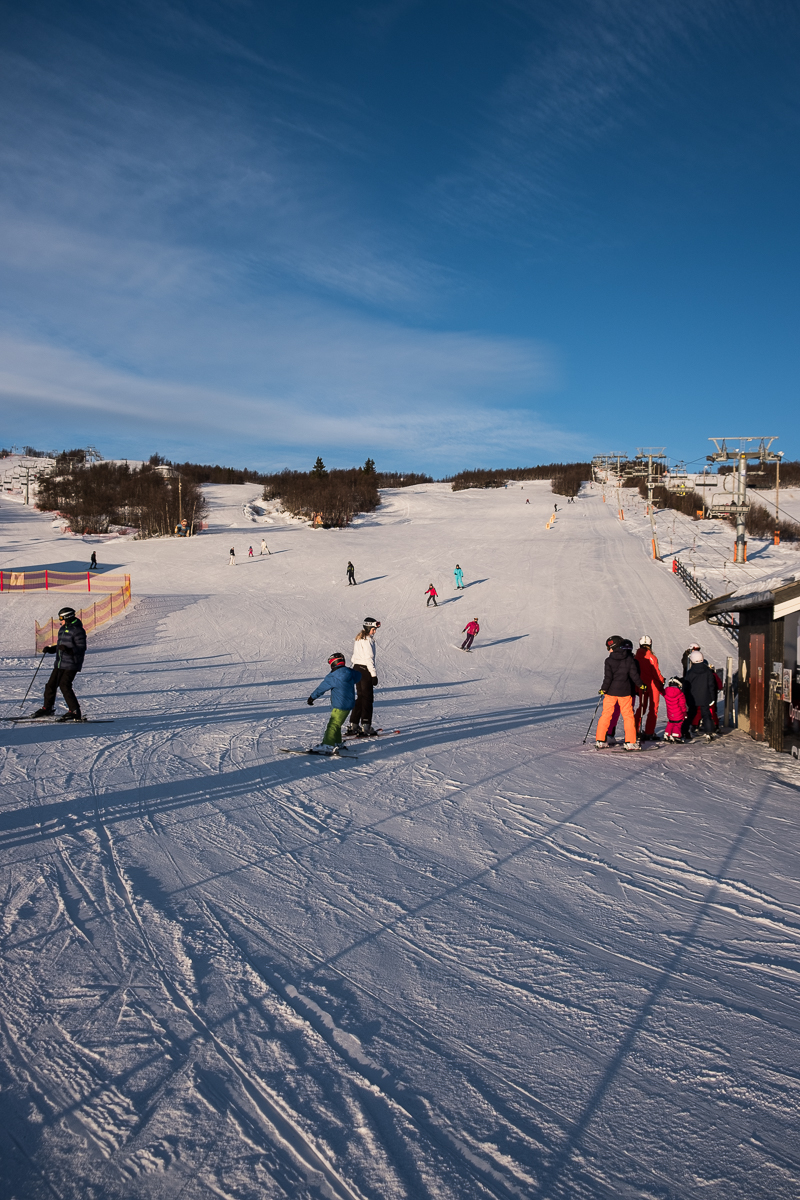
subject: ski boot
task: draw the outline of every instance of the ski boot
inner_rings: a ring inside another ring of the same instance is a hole
[[[50,716],[54,714],[54,709],[52,708],[41,707],[29,715],[31,720],[46,716]]]
[[[338,756],[339,752],[339,746],[321,743],[316,746],[310,748],[310,753],[325,756]]]
[[[344,732],[344,737],[356,737],[360,736],[360,726],[350,723],[346,728]]]
[[[596,749],[599,750],[605,749],[609,747],[614,744],[606,741],[597,740],[595,744]]]
[[[68,712],[57,718],[56,723],[81,722],[83,719],[81,712],[70,710]]]
[[[622,748],[626,751],[641,751],[642,747],[639,741],[633,742],[625,742]]]
[[[370,723],[365,722],[361,724],[360,737],[375,737],[379,735]]]

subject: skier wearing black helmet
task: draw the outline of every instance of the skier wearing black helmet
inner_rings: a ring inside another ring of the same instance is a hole
[[[359,673],[360,678],[356,685],[357,695],[346,732],[346,736],[376,736],[376,730],[372,727],[373,699],[373,690],[378,682],[377,674],[375,634],[381,623],[373,617],[364,618],[362,629],[356,637],[351,658],[351,667]]]
[[[629,751],[642,750],[637,737],[633,709],[633,698],[643,690],[637,662],[632,653],[632,642],[615,636],[607,639],[606,646],[611,650],[605,662],[604,678],[600,693],[603,697],[603,708],[596,736],[596,746],[599,750],[607,746],[606,738],[617,704],[623,719],[625,732],[624,749]]]
[[[80,706],[72,686],[76,674],[81,671],[86,651],[86,633],[73,608],[64,606],[59,612],[60,627],[56,644],[44,647],[44,654],[56,654],[55,666],[46,684],[42,707],[30,715],[35,718],[53,715],[56,695],[59,688],[68,707],[68,712],[57,720],[61,722],[82,721]]]

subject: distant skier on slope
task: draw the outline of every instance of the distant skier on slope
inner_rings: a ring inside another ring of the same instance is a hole
[[[229,566],[236,566],[235,553],[235,549],[232,547],[229,552],[230,555],[229,560]]]
[[[262,555],[266,552],[268,555],[272,552],[269,552],[265,539],[262,537],[261,541],[261,545],[260,554]]]
[[[347,566],[347,571],[348,585],[356,585],[355,572],[354,566],[352,562],[348,561]]]
[[[253,548],[251,544],[248,549],[248,557],[253,557]]]
[[[480,628],[477,616],[469,622],[462,631],[467,635],[460,648],[466,651],[470,651],[475,636],[480,632]]]
[[[683,688],[683,680],[679,677],[673,677],[667,682],[664,693],[666,709],[668,721],[664,735],[664,740],[675,743],[683,742],[683,728],[688,710],[686,698]]]
[[[96,552],[92,550],[90,561],[90,570],[99,570]]]
[[[373,702],[373,689],[378,683],[377,675],[375,634],[381,623],[371,616],[364,619],[362,629],[355,639],[351,662],[352,668],[359,672],[359,679],[356,685],[357,696],[346,732],[346,736],[377,736],[376,731],[372,726]]]
[[[335,651],[328,659],[330,671],[308,698],[307,702],[310,706],[327,691],[331,691],[331,714],[321,743],[311,749],[313,753],[324,754],[338,754],[342,739],[341,729],[355,702],[355,687],[360,678],[360,672],[346,666],[344,655]]]
[[[633,709],[633,697],[644,689],[633,653],[631,643],[616,635],[607,639],[606,646],[610,652],[605,661],[604,677],[600,693],[603,697],[603,708],[596,735],[596,748],[603,749],[607,746],[606,737],[615,708],[618,704],[624,722],[625,736],[624,750],[629,751],[642,750],[637,738]]]
[[[456,590],[464,590],[463,579],[463,571],[457,563],[454,572]]]
[[[664,691],[664,678],[660,670],[658,661],[652,650],[652,640],[647,634],[640,637],[639,648],[635,654],[641,679],[646,689],[641,695],[635,716],[637,729],[640,733],[640,740],[657,740],[655,732],[660,697]]]
[[[697,711],[701,714],[703,734],[706,741],[711,741],[716,732],[710,708],[717,700],[717,680],[715,674],[703,657],[701,649],[691,651],[689,658],[689,668],[684,677],[683,684],[689,710],[688,718],[690,726],[693,722]]]
[[[432,582],[425,593],[428,598],[425,606],[428,607],[432,600],[434,607],[438,607],[437,600],[438,594]]]
[[[44,654],[56,654],[55,665],[45,687],[42,707],[31,714],[33,719],[53,715],[56,693],[60,689],[69,711],[59,718],[59,722],[82,721],[80,706],[72,686],[76,674],[81,671],[86,651],[86,632],[73,607],[64,607],[59,612],[58,616],[61,623],[56,644],[44,647]]]

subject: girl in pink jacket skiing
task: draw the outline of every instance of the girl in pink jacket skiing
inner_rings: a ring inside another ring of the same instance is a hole
[[[474,638],[480,630],[478,619],[474,617],[462,631],[466,633],[466,637],[460,648],[466,651],[470,651]]]

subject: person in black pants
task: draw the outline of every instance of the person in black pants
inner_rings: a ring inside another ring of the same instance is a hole
[[[688,710],[683,736],[690,734],[698,709],[701,715],[703,734],[707,742],[717,735],[711,712],[711,706],[717,703],[717,682],[714,672],[703,657],[702,651],[698,649],[690,652],[688,669],[683,679],[683,689],[687,700]]]
[[[60,610],[58,615],[61,623],[57,643],[45,647],[44,654],[56,654],[56,662],[45,687],[43,706],[30,715],[34,718],[53,715],[56,693],[60,689],[69,711],[60,718],[61,722],[82,720],[80,706],[72,686],[75,676],[82,668],[86,650],[86,633],[73,608],[65,607]]]
[[[354,566],[352,562],[348,561],[347,566],[347,571],[348,585],[356,585]]]
[[[92,551],[90,562],[90,570],[95,570],[99,569],[98,566],[96,552]]]

